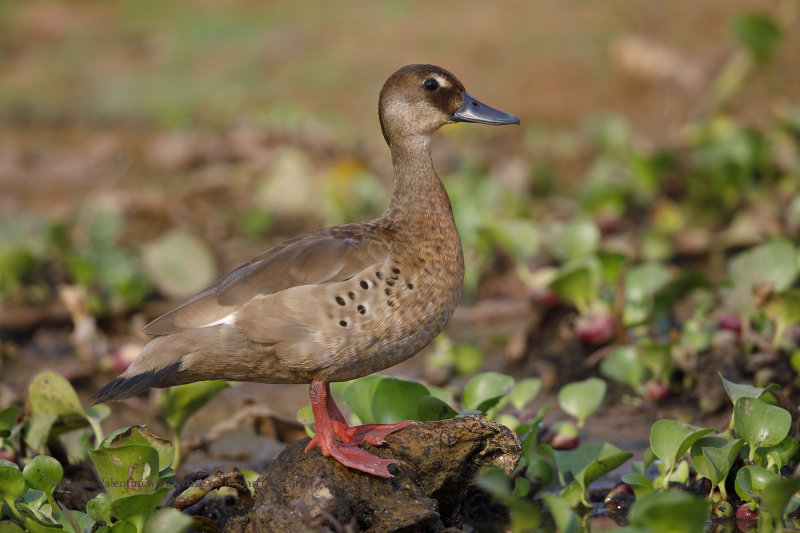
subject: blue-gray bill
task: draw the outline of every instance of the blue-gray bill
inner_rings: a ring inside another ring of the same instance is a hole
[[[462,105],[451,117],[452,122],[466,122],[479,123],[493,125],[520,124],[519,118],[513,115],[491,107],[479,101],[466,92],[462,92]]]

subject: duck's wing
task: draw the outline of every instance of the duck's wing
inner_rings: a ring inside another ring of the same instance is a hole
[[[230,317],[238,308],[257,296],[276,293],[291,287],[346,280],[370,265],[381,262],[388,256],[389,243],[381,236],[371,232],[355,231],[347,226],[341,226],[304,234],[264,252],[229,273],[173,310],[156,319],[144,328],[145,333],[152,335],[164,335],[230,321]]]

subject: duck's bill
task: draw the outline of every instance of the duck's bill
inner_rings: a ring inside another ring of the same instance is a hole
[[[520,120],[515,116],[491,107],[479,101],[466,92],[462,92],[462,105],[451,117],[452,122],[468,122],[494,125],[519,124]]]

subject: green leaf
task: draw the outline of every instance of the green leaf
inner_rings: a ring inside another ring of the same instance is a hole
[[[65,531],[71,532],[74,530],[73,525],[77,524],[79,531],[83,533],[91,533],[96,522],[86,514],[76,510],[69,510],[65,512],[62,511],[53,513],[54,519],[62,526]]]
[[[617,348],[610,352],[607,357],[602,360],[600,364],[600,371],[606,377],[622,384],[628,385],[636,390],[640,389],[647,375],[647,370],[639,360],[636,347],[631,345]]]
[[[630,473],[622,476],[621,480],[631,486],[637,499],[641,498],[645,494],[654,490],[652,481],[643,474],[635,473]]]
[[[663,461],[670,472],[678,460],[698,439],[714,431],[709,428],[703,428],[668,419],[662,419],[657,421],[651,426],[650,439],[651,448],[656,456]]]
[[[776,390],[780,386],[773,384],[766,388],[756,387],[744,384],[738,384],[725,379],[720,372],[720,377],[722,381],[724,388],[732,403],[734,404],[741,398],[750,398],[765,399],[771,395],[767,394],[772,390]]]
[[[100,448],[89,451],[90,457],[101,481],[113,502],[119,499],[130,495],[144,493],[149,494],[155,492],[157,488],[159,473],[159,459],[157,451],[149,446],[139,445],[128,445],[118,447]]]
[[[756,12],[748,12],[736,16],[733,20],[731,28],[733,35],[742,46],[759,62],[766,62],[772,57],[782,38],[782,32],[777,23],[764,13]]]
[[[25,533],[24,529],[23,529],[15,523],[10,521],[0,520],[0,533]]]
[[[780,294],[772,294],[761,307],[762,311],[776,324],[773,342],[773,349],[777,351],[780,345],[780,342],[787,327],[794,323],[800,322],[800,290],[794,289],[790,289]]]
[[[706,500],[697,498],[685,492],[669,491],[654,491],[637,498],[629,513],[630,526],[646,528],[657,533],[703,533],[706,528],[706,522],[710,515],[710,503]]]
[[[463,400],[465,408],[469,410],[476,410],[485,412],[492,407],[504,396],[509,393],[514,384],[514,379],[506,375],[494,372],[487,372],[476,375],[470,379],[465,386],[463,393]]]
[[[332,392],[341,399],[341,400],[359,420],[362,423],[374,423],[375,419],[372,409],[372,399],[371,392],[373,385],[384,377],[377,374],[372,374],[349,382],[333,383],[331,385]]]
[[[100,446],[110,448],[131,445],[144,445],[155,449],[158,454],[159,460],[159,472],[163,471],[171,465],[175,450],[172,442],[157,436],[150,432],[143,426],[130,426],[107,436]]]
[[[155,510],[158,505],[170,489],[169,487],[163,487],[152,493],[145,493],[133,494],[113,499],[111,506],[112,517],[122,520],[130,520],[135,523],[139,521],[137,518],[144,522]]]
[[[692,444],[690,451],[690,458],[694,469],[701,475],[709,480],[714,488],[725,480],[744,443],[743,439],[729,439],[718,436],[709,435],[701,438]]]
[[[775,291],[780,292],[790,287],[798,276],[798,254],[796,248],[790,241],[783,239],[768,242],[742,252],[731,259],[728,263],[729,277],[736,284],[742,284],[752,287],[761,283],[770,283]]]
[[[180,299],[188,297],[200,291],[213,282],[216,277],[215,261],[207,244],[187,231],[180,229],[173,229],[144,245],[142,255],[143,265],[150,278],[159,290],[171,298]]]
[[[574,450],[563,452],[569,455],[568,461],[569,468],[580,487],[585,496],[591,483],[622,465],[634,455],[629,452],[624,452],[612,444],[599,442],[585,444]]]
[[[65,378],[55,372],[50,371],[38,374],[30,383],[28,389],[28,402],[32,414],[53,414],[57,416],[78,415],[85,417],[85,413],[75,390]]]
[[[762,467],[750,465],[741,468],[737,473],[735,483],[735,489],[738,496],[744,500],[750,502],[759,502],[767,485],[781,479],[779,475]]]
[[[1,410],[0,411],[0,439],[8,437],[10,434],[12,429],[16,423],[19,410],[19,406],[12,405]]]
[[[428,395],[421,398],[418,404],[417,409],[421,421],[425,421],[444,420],[456,417],[459,413],[449,405],[438,398]]]
[[[582,313],[587,311],[590,304],[597,299],[599,287],[599,269],[597,261],[584,260],[576,263],[571,263],[560,269],[549,285],[561,298],[577,307]]]
[[[580,522],[576,514],[575,514],[566,500],[553,494],[544,493],[542,497],[550,512],[556,526],[556,530],[560,533],[575,533],[579,530]]]
[[[24,495],[28,489],[22,472],[15,467],[0,465],[0,497],[9,507],[13,506],[13,502]]]
[[[508,399],[510,402],[518,412],[523,410],[538,394],[542,385],[542,381],[538,378],[526,378],[516,383],[508,394]]]
[[[768,481],[762,491],[762,501],[767,510],[772,516],[782,519],[787,509],[787,505],[792,497],[800,488],[800,476],[796,477]]]
[[[193,383],[172,387],[168,393],[164,418],[176,434],[180,434],[187,419],[217,395],[220,391],[229,386],[225,381],[201,381]]]
[[[98,522],[104,522],[109,523],[111,516],[111,498],[107,492],[102,492],[97,494],[97,496],[88,501],[86,505],[86,510],[89,516],[94,520]]]
[[[476,482],[479,488],[489,494],[499,499],[510,497],[512,493],[508,477],[504,471],[497,467],[493,467],[479,473],[476,477]]]
[[[583,381],[569,383],[561,388],[558,394],[558,402],[560,407],[567,413],[574,417],[578,420],[578,426],[582,427],[586,418],[598,409],[602,402],[605,395],[607,386],[604,380],[597,378],[590,378]]]
[[[146,522],[144,528],[144,533],[160,533],[164,532],[177,533],[183,533],[189,530],[195,522],[190,516],[170,507],[166,507],[154,513]]]
[[[23,471],[23,475],[28,486],[36,490],[39,490],[51,495],[63,476],[63,469],[60,463],[52,457],[44,455],[38,455],[31,460],[26,466]]]
[[[785,409],[770,405],[756,398],[741,398],[736,401],[734,408],[734,425],[737,435],[744,439],[751,447],[756,448],[760,446],[774,446],[778,444],[787,436],[791,426],[791,416]]]
[[[372,412],[377,423],[394,423],[406,420],[415,420],[419,419],[417,407],[421,398],[429,395],[428,390],[420,383],[387,377],[375,382],[371,391],[372,403]]]
[[[55,413],[39,413],[33,415],[28,418],[26,427],[25,438],[27,443],[30,448],[38,452],[42,452],[47,441],[52,427],[58,417]]]
[[[591,255],[596,251],[600,243],[601,233],[594,222],[584,219],[577,219],[561,224],[557,224],[549,229],[548,246],[553,256],[563,262],[581,258]]]

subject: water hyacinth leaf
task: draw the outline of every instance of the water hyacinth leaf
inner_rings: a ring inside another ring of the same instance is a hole
[[[498,467],[493,467],[479,473],[476,478],[476,482],[479,488],[485,492],[501,500],[512,495],[512,490],[510,486],[508,477],[504,471]]]
[[[755,398],[769,401],[773,399],[769,392],[779,388],[778,384],[773,384],[765,388],[757,387],[745,384],[738,384],[724,378],[720,372],[720,376],[724,388],[732,403],[734,404],[741,398]]]
[[[120,498],[116,498],[112,501],[111,508],[112,516],[118,519],[123,520],[128,519],[135,523],[139,522],[143,522],[146,517],[150,516],[164,497],[169,491],[170,487],[163,487],[154,492],[148,493],[131,494]]]
[[[763,464],[769,469],[779,470],[785,465],[795,456],[800,446],[796,440],[788,434],[779,444],[771,447],[759,447],[756,451],[755,455],[760,460],[759,464]]]
[[[309,437],[313,438],[315,433],[312,429],[312,427],[315,421],[314,420],[313,411],[310,404],[299,409],[296,414],[296,418],[297,422],[304,426],[306,433]]]
[[[585,444],[574,450],[567,452],[572,455],[569,461],[570,469],[575,479],[580,485],[585,494],[588,488],[595,480],[619,467],[634,455],[629,452],[624,452],[610,443],[595,442]]]
[[[25,533],[25,530],[14,522],[6,521],[0,521],[0,533]]]
[[[517,411],[522,411],[524,407],[530,403],[538,394],[542,385],[542,381],[537,378],[527,378],[516,383],[508,394],[508,399]]]
[[[31,415],[27,422],[25,434],[26,442],[30,448],[38,452],[43,452],[44,446],[49,436],[50,431],[58,416],[52,413],[40,413]]]
[[[64,530],[69,532],[74,531],[76,524],[79,531],[83,533],[91,533],[95,524],[95,521],[85,513],[74,510],[69,510],[65,512],[57,512],[53,513],[53,516],[58,523],[62,526]]]
[[[129,445],[125,446],[93,449],[88,452],[103,485],[113,501],[134,494],[145,493],[149,494],[156,491],[159,473],[159,459],[157,451],[148,446],[140,445]]]
[[[111,518],[111,498],[107,492],[102,492],[87,502],[86,506],[86,510],[89,516],[94,520],[98,522],[104,522],[109,523]]]
[[[780,480],[780,475],[758,466],[752,465],[748,465],[741,468],[737,473],[735,483],[735,489],[738,496],[742,499],[749,502],[758,502],[761,498],[765,489],[769,483]]]
[[[580,521],[566,500],[553,494],[544,493],[542,497],[550,512],[557,529],[558,533],[575,533],[579,531]]]
[[[630,510],[628,518],[631,526],[645,528],[650,531],[656,531],[660,533],[703,533],[706,529],[706,522],[710,515],[710,503],[704,499],[697,498],[685,492],[671,491],[654,491],[644,495],[636,501]]]
[[[177,434],[180,434],[187,419],[217,395],[222,390],[229,386],[227,382],[217,380],[213,381],[203,381],[171,387],[168,392],[164,418]]]
[[[552,255],[561,262],[565,262],[589,256],[595,252],[600,244],[601,234],[596,224],[590,220],[582,219],[577,219],[561,224],[557,224],[548,229],[548,247]]]
[[[773,56],[774,52],[781,40],[782,30],[772,18],[760,12],[746,12],[738,15],[732,20],[731,30],[737,41],[759,62],[766,62]]]
[[[463,400],[465,408],[469,410],[476,410],[484,412],[492,407],[504,396],[509,393],[514,384],[514,379],[510,376],[494,372],[486,372],[477,375],[470,379],[465,386],[463,393]]]
[[[794,323],[800,322],[800,290],[795,289],[791,289],[782,293],[770,295],[765,302],[761,305],[761,309],[775,324],[775,330],[772,347],[777,351],[780,345],[781,340],[787,327]]]
[[[741,398],[736,401],[734,408],[734,427],[738,436],[742,437],[753,449],[762,446],[776,446],[787,436],[791,426],[791,416],[785,409],[770,405],[756,398]]]
[[[790,287],[798,276],[798,251],[790,241],[783,239],[778,239],[760,245],[741,252],[728,262],[729,278],[737,285],[752,287],[761,283],[770,283],[775,291],[780,292]]]
[[[650,444],[654,454],[665,463],[668,470],[672,469],[680,457],[699,439],[714,431],[710,428],[703,428],[668,419],[657,420],[651,427],[650,438]]]
[[[452,407],[440,399],[430,395],[427,395],[420,398],[417,408],[420,420],[425,421],[444,420],[453,418],[459,415]]]
[[[158,454],[159,460],[159,471],[162,471],[171,465],[174,454],[174,446],[172,442],[157,436],[150,432],[143,426],[130,426],[114,433],[103,440],[101,447],[117,447],[131,445],[144,445],[155,449]]]
[[[625,267],[626,259],[625,254],[614,252],[601,251],[597,253],[597,257],[600,263],[602,278],[603,282],[611,284],[617,284],[623,272],[623,268]]]
[[[152,281],[161,292],[171,298],[182,299],[190,296],[202,290],[216,279],[216,268],[214,258],[205,242],[183,229],[173,229],[144,245],[142,255],[143,266]]]
[[[578,420],[578,426],[582,427],[586,418],[597,410],[601,404],[605,395],[607,386],[604,380],[597,378],[590,378],[586,380],[567,384],[559,390],[558,397],[559,406],[567,413],[574,417]]]
[[[662,263],[647,263],[630,268],[626,273],[625,280],[625,307],[623,313],[623,323],[627,325],[634,325],[643,322],[651,313],[655,295],[658,291],[667,286],[671,278],[670,271]]]
[[[13,506],[14,501],[24,495],[28,489],[23,474],[16,467],[0,465],[0,497],[9,507]]]
[[[800,488],[800,476],[792,478],[784,478],[767,482],[762,492],[762,503],[766,509],[771,515],[782,519],[787,510],[787,506],[792,497]]]
[[[454,360],[455,368],[457,374],[463,376],[471,375],[478,371],[482,366],[484,357],[482,351],[476,346],[469,344],[457,344],[452,347],[452,356]]]
[[[163,532],[178,533],[183,533],[189,530],[195,524],[194,520],[190,516],[170,507],[166,507],[157,511],[146,520],[144,527],[144,533],[159,533]]]
[[[654,490],[652,481],[643,474],[635,473],[630,473],[622,476],[621,480],[631,486],[637,499],[638,499],[645,494]]]
[[[111,525],[106,525],[99,529],[96,533],[139,533],[137,526],[130,521],[126,520],[120,520]]]
[[[16,423],[19,410],[19,406],[12,405],[1,410],[0,411],[0,439],[8,437],[11,433],[11,430]]]
[[[487,228],[496,242],[514,255],[519,261],[523,261],[535,254],[540,249],[540,240],[538,228],[531,219],[513,218],[503,218],[490,220]]]
[[[86,416],[76,392],[67,379],[55,372],[49,371],[38,374],[30,383],[28,389],[28,404],[33,415],[44,413],[60,416],[75,415]]]
[[[694,469],[701,475],[710,480],[712,486],[717,486],[726,478],[744,443],[743,439],[729,439],[718,436],[708,435],[697,440],[690,448],[690,458]]]
[[[44,455],[38,455],[31,460],[25,467],[23,471],[23,475],[28,486],[36,490],[39,490],[51,495],[63,476],[63,469],[61,465],[55,458]]]
[[[375,423],[375,418],[373,414],[371,392],[373,385],[385,376],[374,374],[347,382],[331,383],[331,391],[342,400],[342,401],[358,419],[359,423]]]
[[[637,350],[635,346],[628,345],[613,350],[600,362],[600,372],[606,377],[619,383],[627,385],[637,390],[641,387],[642,383],[647,375],[647,371],[643,364],[639,361]]]
[[[590,303],[596,299],[598,290],[599,281],[596,267],[596,262],[582,261],[578,264],[570,264],[561,269],[550,283],[549,287],[558,294],[561,298],[577,307],[579,311],[583,312],[587,311]]]
[[[60,525],[53,525],[50,521],[46,522],[30,516],[25,516],[23,523],[25,530],[31,533],[55,533],[64,531]]]
[[[371,392],[373,417],[377,423],[393,423],[420,418],[416,407],[422,397],[429,395],[428,390],[420,383],[392,378],[384,377],[374,383]]]

